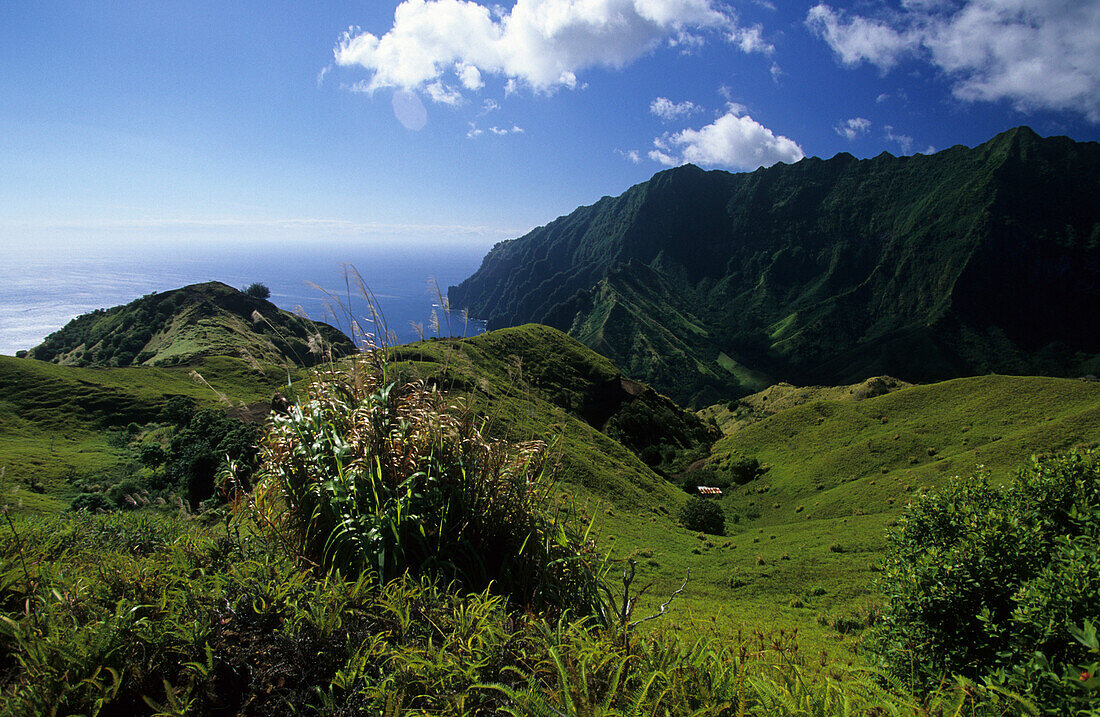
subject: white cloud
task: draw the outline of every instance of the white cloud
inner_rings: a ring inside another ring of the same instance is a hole
[[[702,109],[690,101],[686,101],[679,103],[674,103],[666,97],[658,97],[652,101],[649,109],[652,114],[666,121],[670,121],[682,117],[686,117]]]
[[[642,162],[642,158],[640,154],[637,150],[631,150],[625,151],[616,149],[615,152],[635,164],[639,164]]]
[[[344,66],[359,66],[371,73],[364,87],[370,91],[389,86],[412,90],[435,86],[444,88],[451,77],[469,91],[481,88],[485,74],[505,78],[507,92],[515,91],[520,83],[542,92],[579,86],[576,73],[592,67],[621,68],[666,41],[696,45],[701,33],[719,31],[744,52],[769,52],[772,47],[763,40],[760,26],[741,28],[731,10],[717,0],[517,0],[510,9],[486,7],[470,0],[405,0],[396,7],[392,28],[380,37],[353,27],[343,35],[334,49],[335,63]],[[440,93],[446,103],[451,93]]]
[[[668,166],[677,166],[685,162],[673,157],[658,149],[648,151],[649,158],[661,164]]]
[[[913,146],[913,139],[911,136],[902,134],[895,134],[893,126],[887,125],[884,128],[884,136],[887,141],[896,142],[899,146],[903,154],[910,154]]]
[[[475,65],[463,64],[458,64],[456,67],[456,73],[463,86],[467,89],[476,91],[485,86],[479,70]]]
[[[742,52],[749,53],[758,52],[764,54],[771,54],[774,50],[774,46],[763,39],[763,29],[761,25],[756,24],[749,27],[738,27],[727,34],[727,40],[739,48]]]
[[[1092,122],[1100,124],[1100,31],[1100,0],[966,0],[960,4],[937,0],[907,0],[900,11],[885,13],[878,17],[845,16],[822,3],[810,9],[805,23],[828,43],[844,64],[853,66],[866,61],[886,72],[907,54],[927,59],[949,77],[954,95],[965,101],[1010,101],[1020,111],[1039,109],[1076,111]]]
[[[432,100],[437,103],[458,106],[463,102],[463,97],[460,91],[439,81],[425,85],[424,89]]]
[[[844,65],[855,66],[866,61],[885,71],[891,69],[904,54],[911,52],[919,46],[920,38],[919,34],[898,31],[884,21],[874,20],[858,16],[846,21],[828,5],[819,4],[809,10],[805,23],[829,44]]]
[[[871,122],[865,118],[859,117],[855,117],[839,123],[834,126],[834,130],[841,136],[851,141],[858,136],[867,133],[871,126]]]
[[[487,131],[491,134],[497,136],[502,136],[512,134],[522,134],[526,131],[517,125],[513,124],[510,128],[506,127],[493,126],[489,127]],[[468,122],[469,129],[466,134],[467,138],[474,139],[486,133],[486,131],[479,128],[476,122]]]
[[[743,169],[755,169],[762,166],[770,166],[778,162],[796,162],[805,156],[800,146],[788,137],[777,136],[770,130],[746,115],[740,116],[731,112],[721,116],[712,123],[699,129],[686,129],[676,133],[664,135],[654,140],[654,150],[649,151],[649,157],[662,164],[673,166],[690,162],[707,167],[716,166]]]
[[[733,101],[728,101],[725,106],[727,114],[733,114],[739,116],[747,113],[748,110],[747,106],[741,103]]]

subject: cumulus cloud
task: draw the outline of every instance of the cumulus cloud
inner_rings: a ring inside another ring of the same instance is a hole
[[[666,97],[658,97],[652,101],[649,109],[652,114],[666,121],[670,121],[682,117],[686,117],[702,109],[690,101],[686,101],[679,103],[674,103]]]
[[[920,35],[916,32],[901,32],[886,22],[859,16],[846,20],[828,5],[820,4],[810,9],[805,22],[812,30],[826,41],[844,65],[855,66],[865,61],[885,71],[891,69],[903,55],[915,50],[920,45]]]
[[[625,151],[616,149],[615,152],[629,161],[635,164],[639,164],[642,162],[642,158],[640,154],[637,150],[631,150]]]
[[[771,54],[774,50],[774,46],[763,39],[763,29],[761,25],[757,24],[752,26],[735,28],[727,34],[727,40],[746,54],[756,52],[764,54]]]
[[[654,140],[654,149],[647,154],[651,159],[667,166],[675,166],[689,162],[703,166],[712,167],[717,166],[741,169],[755,169],[762,166],[770,166],[778,162],[796,162],[805,156],[800,146],[792,140],[783,136],[777,136],[769,129],[760,124],[747,115],[739,116],[731,111],[700,129],[687,129],[674,133],[668,133]]]
[[[871,128],[871,122],[865,118],[857,117],[838,123],[834,128],[839,135],[851,141],[855,139],[856,137],[866,133]]]
[[[511,8],[487,7],[471,0],[404,0],[395,10],[393,27],[380,37],[355,27],[346,31],[333,50],[336,65],[362,67],[370,73],[364,87],[369,91],[390,87],[412,90],[427,89],[433,100],[447,102],[458,91],[446,83],[456,83],[470,92],[482,88],[486,74],[498,76],[506,80],[506,93],[515,91],[521,83],[541,93],[578,86],[577,73],[596,66],[621,68],[664,42],[697,45],[703,33],[718,32],[744,52],[771,52],[759,26],[741,28],[731,10],[714,0],[517,0]]]
[[[867,62],[887,72],[906,56],[925,58],[951,78],[953,95],[965,101],[1010,101],[1021,112],[1035,109],[1070,110],[1083,114],[1091,122],[1100,123],[1100,33],[1090,29],[1100,27],[1100,0],[966,0],[960,4],[937,0],[907,0],[899,11],[885,11],[877,17],[849,16],[823,3],[811,8],[805,20],[810,29],[826,41],[844,65],[852,66]]]

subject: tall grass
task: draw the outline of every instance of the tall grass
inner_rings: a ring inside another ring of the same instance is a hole
[[[271,527],[307,563],[323,571],[333,569],[352,579],[367,572],[383,583],[407,572],[437,576],[466,590],[479,591],[489,586],[518,605],[542,609],[553,607],[588,613],[597,599],[598,558],[582,530],[573,527],[566,515],[549,511],[551,483],[546,464],[546,445],[541,442],[509,443],[485,438],[476,415],[423,381],[392,382],[383,350],[369,351],[346,368],[333,367],[318,373],[284,414],[275,416],[264,442],[253,505],[260,523]]]

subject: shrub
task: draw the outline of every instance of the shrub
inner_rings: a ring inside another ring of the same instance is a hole
[[[511,444],[483,437],[474,414],[448,401],[443,394],[418,380],[400,385],[388,382],[381,352],[372,352],[348,370],[319,373],[285,416],[276,416],[264,442],[258,485],[259,505],[267,520],[286,532],[306,562],[353,577],[367,572],[384,582],[408,572],[439,576],[465,590],[480,591],[490,586],[524,607],[570,608],[584,614],[595,607],[597,570],[594,549],[573,532],[563,515],[547,511],[550,483],[544,468],[545,444],[538,442]]]
[[[712,501],[697,497],[692,497],[684,504],[679,513],[679,519],[682,525],[689,530],[698,531],[714,535],[724,535],[724,515],[720,506]]]
[[[244,293],[251,297],[265,300],[269,298],[271,293],[267,286],[258,282],[254,282],[244,289]]]
[[[736,459],[731,459],[728,467],[729,479],[736,484],[743,485],[752,481],[765,473],[767,469],[763,466],[757,458],[752,456],[742,456]]]
[[[1034,462],[1005,488],[992,487],[983,476],[955,483],[943,492],[921,498],[891,536],[880,585],[889,602],[873,638],[874,649],[881,664],[916,688],[933,688],[943,675],[959,674],[971,678],[984,678],[1035,698],[1054,711],[1068,715],[1097,695],[1081,680],[1064,680],[1066,674],[1081,675],[1090,671],[1079,667],[1089,658],[1087,642],[1073,634],[1083,624],[1100,622],[1100,561],[1100,456],[1090,451]]]

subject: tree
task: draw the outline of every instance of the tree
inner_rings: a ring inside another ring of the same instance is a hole
[[[261,282],[254,282],[244,289],[244,293],[254,298],[267,300],[269,298],[271,293],[269,288]]]
[[[724,535],[724,514],[720,506],[715,502],[698,497],[692,497],[684,504],[679,513],[680,522],[688,529],[715,535]]]
[[[995,487],[979,475],[919,500],[890,537],[880,588],[889,601],[871,639],[872,648],[883,668],[917,689],[934,689],[942,678],[957,675],[990,682],[1035,699],[1058,714],[1077,714],[1076,707],[1098,697],[1087,641],[1080,637],[1100,621],[1100,561],[1100,454],[1087,451],[1034,462],[1005,487]]]

